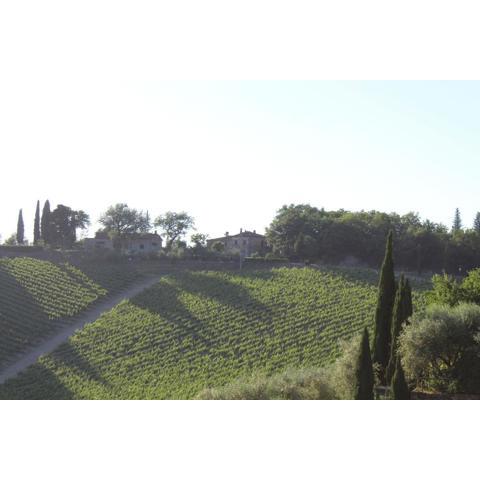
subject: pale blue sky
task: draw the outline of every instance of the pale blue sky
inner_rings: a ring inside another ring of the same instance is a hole
[[[0,92],[0,118],[2,174],[0,233],[3,239],[15,230],[18,208],[24,208],[27,235],[30,239],[36,198],[87,210],[94,221],[111,203],[124,202],[135,208],[148,209],[153,217],[167,210],[188,210],[197,220],[198,230],[214,236],[244,228],[263,231],[283,203],[307,203],[328,209],[369,210],[419,212],[422,217],[450,225],[454,210],[458,205],[468,226],[480,205],[477,199],[480,147],[480,82],[429,82],[289,81],[97,83],[58,84],[31,80]]]

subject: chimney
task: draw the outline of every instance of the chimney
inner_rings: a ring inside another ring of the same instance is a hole
[[[254,228],[253,233],[256,234],[256,230]]]
[[[225,237],[228,237],[229,236],[229,232],[227,232],[229,231],[225,232]]]
[[[242,227],[241,229],[240,227],[240,233],[244,232],[243,231]]]

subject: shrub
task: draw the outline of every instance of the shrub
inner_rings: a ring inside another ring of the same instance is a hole
[[[462,301],[465,299],[463,290],[461,284],[452,276],[446,274],[440,275],[437,274],[432,277],[432,281],[433,287],[432,291],[426,293],[427,302],[430,304],[440,304],[452,306],[458,305]]]
[[[330,383],[328,372],[324,369],[307,369],[305,370],[289,370],[283,373],[268,377],[264,375],[257,375],[253,377],[240,379],[231,384],[221,388],[215,389],[207,389],[200,393],[197,398],[205,400],[265,400],[272,399],[295,400],[328,400],[337,398]]]
[[[480,345],[479,341],[480,323],[480,307],[472,304],[461,304],[454,307],[443,305],[430,305],[425,314],[421,316],[417,315],[412,318],[411,324],[405,327],[399,338],[399,351],[407,378],[413,381],[418,387],[436,390],[447,393],[476,393],[480,391]]]
[[[467,277],[463,280],[462,285],[464,300],[472,303],[480,304],[480,269],[476,269],[469,272]]]
[[[437,303],[452,306],[458,305],[459,303],[464,302],[480,304],[480,269],[476,269],[470,271],[461,283],[453,277],[446,274],[442,275],[434,275],[432,279],[433,286],[433,290],[427,293],[427,300],[429,304]]]

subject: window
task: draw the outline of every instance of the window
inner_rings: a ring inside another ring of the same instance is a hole
[[[238,245],[238,241],[236,239],[234,242],[235,245]]]
[[[156,247],[158,244],[156,242],[152,242],[152,246]]]
[[[142,251],[144,248],[144,244],[140,244],[139,247]]]
[[[247,241],[245,240],[243,240],[243,245],[246,245],[247,243]]]

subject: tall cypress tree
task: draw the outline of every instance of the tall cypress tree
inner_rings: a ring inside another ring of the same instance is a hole
[[[391,342],[391,332],[392,316],[395,299],[396,286],[395,282],[393,256],[393,232],[390,230],[387,239],[385,255],[381,270],[378,291],[377,305],[375,315],[375,326],[373,356],[373,362],[378,364],[385,370],[389,358]]]
[[[397,357],[398,337],[404,324],[405,324],[408,318],[412,315],[411,294],[409,283],[402,274],[397,290],[392,318],[391,344],[389,360],[385,375],[387,384],[390,383],[394,374]]]
[[[20,209],[18,217],[17,228],[16,239],[18,244],[21,245],[24,243],[24,226],[22,209]]]
[[[395,370],[391,386],[393,399],[398,400],[411,400],[411,395],[410,390],[406,381],[402,365],[399,356],[397,356]]]
[[[452,233],[456,233],[462,230],[462,223],[461,216],[459,208],[456,208],[455,212],[454,219],[452,227]]]
[[[475,217],[473,227],[474,231],[478,234],[480,234],[480,212],[477,212],[476,216]]]
[[[49,200],[46,200],[42,211],[41,224],[41,237],[46,245],[51,242],[50,229],[50,217],[51,213]]]
[[[35,245],[39,243],[40,237],[40,203],[41,202],[37,201],[36,209],[35,213],[34,224],[33,241]]]
[[[366,326],[362,334],[360,350],[357,360],[357,363],[355,369],[355,376],[356,380],[354,396],[354,400],[374,400],[374,394],[373,390],[374,384],[374,379],[372,361],[370,349],[368,331]]]

